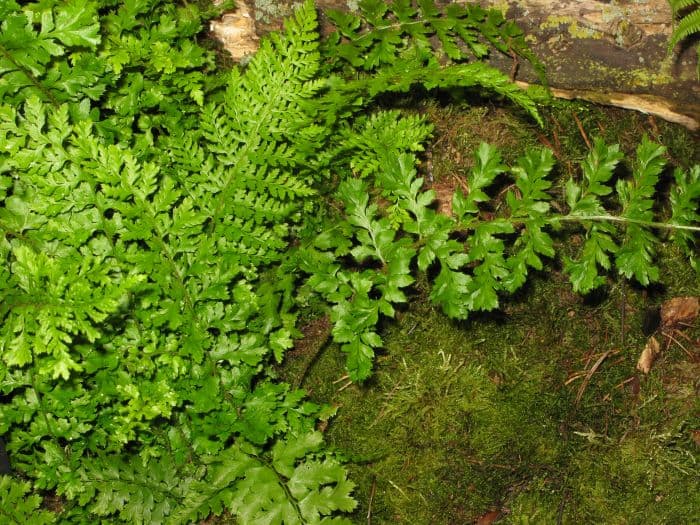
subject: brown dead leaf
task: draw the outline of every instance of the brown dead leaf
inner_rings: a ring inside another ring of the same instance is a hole
[[[661,307],[661,323],[662,327],[667,328],[675,327],[681,324],[690,324],[697,318],[700,312],[700,301],[698,297],[677,297],[663,303]]]
[[[501,511],[497,510],[493,510],[486,513],[481,516],[475,521],[475,525],[490,525],[496,521],[501,515]]]
[[[636,368],[640,371],[645,374],[649,373],[657,357],[661,350],[659,343],[653,335],[648,340],[646,345],[641,354],[637,363]]]
[[[700,446],[700,430],[692,430],[691,433],[692,438],[695,443],[699,448]]]

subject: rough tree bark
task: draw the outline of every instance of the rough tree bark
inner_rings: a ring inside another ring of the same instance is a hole
[[[527,35],[534,52],[545,65],[550,86],[555,96],[570,99],[577,98],[649,113],[696,130],[700,129],[700,84],[697,80],[697,54],[692,46],[681,47],[672,54],[667,53],[667,42],[672,30],[672,15],[667,0],[481,0],[480,4],[503,10],[508,18],[517,22]],[[245,17],[236,19],[240,25],[253,24],[261,32],[277,27],[282,17],[290,13],[293,1],[248,0],[249,9]],[[317,6],[322,10],[326,8],[357,9],[357,0],[317,0]],[[527,64],[519,64],[516,80],[526,83],[537,82],[537,77]],[[493,54],[492,63],[509,74],[514,64],[509,57]],[[450,2],[437,1],[444,5]]]

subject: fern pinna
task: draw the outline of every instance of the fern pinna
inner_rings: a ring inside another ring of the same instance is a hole
[[[668,44],[669,51],[673,49],[679,43],[700,32],[700,0],[668,0],[672,10],[674,17],[677,21],[670,37]],[[700,44],[696,48],[698,56],[697,73],[700,79]]]
[[[555,240],[562,228],[570,236],[576,223],[584,238],[579,254],[564,256],[564,267],[576,292],[587,293],[607,283],[607,272],[615,268],[619,274],[645,286],[661,277],[654,263],[655,244],[660,242],[658,231],[663,232],[684,252],[697,272],[697,236],[700,231],[698,208],[700,197],[700,166],[674,172],[675,185],[670,195],[670,213],[657,222],[653,209],[656,187],[666,163],[663,147],[644,138],[638,147],[631,178],[619,178],[615,186],[621,209],[618,213],[607,212],[602,198],[614,193],[609,183],[622,156],[617,145],[609,146],[598,140],[582,163],[582,181],[569,180],[565,187],[566,206],[552,204],[550,173],[555,165],[552,151],[545,148],[530,150],[511,167],[504,165],[498,150],[484,143],[474,154],[474,165],[466,177],[467,193],[458,188],[452,197],[452,215],[439,214],[433,205],[436,195],[418,175],[416,153],[431,130],[419,117],[401,117],[397,112],[384,112],[358,122],[351,164],[356,168],[357,178],[341,182],[337,196],[344,206],[344,222],[334,225],[335,236],[323,232],[299,252],[300,268],[310,275],[306,286],[331,303],[332,335],[346,353],[349,378],[361,382],[371,375],[375,351],[384,345],[376,327],[382,316],[394,317],[396,304],[408,302],[407,289],[416,279],[416,268],[431,285],[430,298],[451,318],[466,319],[472,312],[498,309],[503,295],[515,292],[526,282],[530,269],[542,270],[546,260],[556,257]],[[513,181],[505,196],[501,212],[495,215],[484,208],[492,199],[485,191],[504,175]],[[403,135],[411,139],[387,146],[386,136]],[[381,205],[368,196],[377,194],[385,203]],[[553,213],[551,209],[568,209],[568,213]]]
[[[260,373],[272,356],[279,360],[291,343],[295,316],[289,311],[292,278],[274,270],[288,244],[289,230],[312,191],[309,186],[317,148],[327,130],[316,125],[311,101],[320,89],[315,10],[308,2],[282,35],[269,38],[244,73],[234,68],[199,110],[197,97],[181,107],[118,106],[121,95],[112,95],[116,112],[103,121],[82,91],[64,101],[55,99],[44,75],[16,72],[40,83],[2,100],[0,108],[1,268],[0,390],[7,401],[0,408],[0,433],[7,437],[13,468],[33,480],[34,488],[53,489],[66,498],[65,519],[94,521],[100,517],[132,523],[189,523],[226,509],[246,523],[343,523],[334,513],[353,509],[352,486],[339,462],[323,451],[321,435],[313,429],[317,418],[329,416],[325,409],[303,400],[303,394]],[[56,41],[89,49],[97,44],[94,3],[73,2],[65,9],[93,8],[90,15],[75,19],[75,31],[95,36],[89,40],[55,36]],[[127,3],[107,16],[107,27],[137,46],[136,34],[123,35],[126,10],[151,12],[153,4]],[[13,3],[2,33],[12,37],[13,21],[31,33],[39,4],[23,8]],[[128,72],[143,56],[112,56],[103,66]],[[180,13],[164,2],[156,18],[161,26],[177,27]],[[41,15],[42,31],[63,19],[58,5]],[[144,82],[130,88],[135,101],[147,96]],[[133,122],[136,130],[113,133],[113,124]]]

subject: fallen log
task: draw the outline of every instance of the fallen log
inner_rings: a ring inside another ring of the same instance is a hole
[[[697,54],[693,46],[680,44],[672,54],[667,51],[667,43],[673,28],[672,14],[667,0],[481,0],[480,5],[499,9],[522,28],[535,54],[545,64],[548,82],[554,96],[569,99],[578,99],[648,113],[695,130],[700,129],[700,84],[697,77]],[[282,18],[291,12],[292,0],[281,0],[272,4],[262,0],[248,0],[248,4],[238,1],[239,11],[212,25],[213,33],[239,58],[255,49],[257,34],[280,26]],[[537,74],[528,64],[520,61],[515,79],[526,84],[538,82]],[[358,1],[316,0],[320,9],[357,9]],[[513,73],[512,57],[494,53],[490,59],[492,64],[508,74]],[[327,23],[321,27],[324,32],[332,29]],[[451,2],[437,1],[443,6]]]

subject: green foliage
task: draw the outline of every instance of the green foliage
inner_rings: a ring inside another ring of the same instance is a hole
[[[700,33],[700,0],[668,0],[674,16],[678,21],[672,32],[668,45],[669,51],[680,42],[687,39],[695,34]],[[700,46],[697,47],[698,57],[698,76],[700,79]]]
[[[669,43],[669,47],[671,48],[694,33],[700,32],[700,11],[698,8],[700,4],[697,0],[669,0],[674,16],[680,19],[674,30]],[[688,13],[683,16],[682,12],[688,9],[690,8]]]
[[[321,235],[303,254],[302,269],[312,275],[308,284],[332,303],[333,337],[348,354],[348,373],[353,380],[365,380],[371,371],[373,354],[382,341],[373,330],[381,315],[394,316],[394,304],[408,301],[402,288],[411,284],[414,278],[410,270],[415,267],[433,281],[430,297],[450,318],[465,319],[473,311],[489,311],[499,307],[501,294],[516,292],[526,281],[530,269],[543,270],[545,259],[555,258],[554,234],[568,224],[580,223],[586,236],[578,257],[565,256],[564,267],[576,292],[587,293],[605,284],[608,270],[615,266],[620,274],[645,286],[660,279],[654,261],[655,228],[671,229],[674,241],[680,245],[694,264],[698,201],[697,166],[689,175],[676,171],[677,186],[671,192],[671,217],[665,222],[655,222],[654,205],[655,188],[665,165],[664,148],[644,138],[639,146],[631,177],[618,179],[615,188],[620,210],[616,215],[608,212],[613,189],[609,184],[622,157],[618,146],[608,146],[598,139],[582,164],[582,182],[570,179],[564,188],[568,214],[551,213],[551,208],[562,209],[562,205],[552,203],[548,177],[554,166],[553,152],[543,148],[528,150],[510,169],[503,164],[498,150],[483,143],[474,156],[474,166],[466,176],[467,195],[457,189],[452,198],[452,217],[439,213],[433,208],[435,192],[423,189],[424,180],[417,176],[414,137],[408,142],[398,141],[392,151],[382,139],[383,135],[365,132],[356,152],[364,175],[374,173],[375,191],[359,179],[342,181],[337,195],[345,205],[345,218],[334,235],[343,240],[330,241],[328,233]],[[485,191],[507,173],[512,182],[498,213],[489,210],[491,198]],[[337,259],[351,254],[354,262],[345,269]],[[398,114],[385,114],[369,120],[386,122],[392,116],[400,121]],[[382,207],[369,196],[376,193],[391,205]],[[383,282],[396,283],[389,293],[378,284]],[[400,130],[408,125],[397,122],[386,127]],[[572,237],[576,232],[568,227],[564,233]],[[367,147],[374,137],[376,147]]]
[[[269,38],[247,68],[204,83],[204,50],[180,37],[198,32],[201,13],[167,3],[134,2],[107,9],[99,39],[94,5],[46,3],[13,8],[2,27],[9,39],[14,38],[12,20],[25,24],[34,9],[41,10],[46,36],[32,35],[95,54],[107,63],[103,79],[109,90],[96,106],[79,90],[64,100],[52,100],[49,70],[61,62],[36,62],[46,70],[33,76],[42,84],[0,98],[2,207],[0,213],[2,271],[0,319],[0,390],[8,402],[1,407],[0,432],[6,435],[14,467],[32,480],[35,488],[54,490],[92,517],[135,523],[189,523],[225,509],[247,522],[322,523],[354,506],[344,468],[321,448],[320,435],[311,431],[323,408],[303,401],[303,393],[267,379],[263,371],[270,358],[281,359],[295,331],[290,299],[293,280],[276,272],[294,225],[313,191],[309,185],[319,149],[330,131],[315,124],[313,101],[321,87],[314,7],[307,3],[283,34]],[[204,89],[191,101],[189,87],[223,84],[209,96]],[[199,68],[186,87],[187,68]]]
[[[672,212],[670,223],[681,226],[689,226],[700,222],[700,214],[696,203],[700,200],[700,166],[696,165],[690,169],[687,173],[680,169],[674,171],[675,186],[671,189],[670,200]],[[690,230],[677,229],[672,232],[672,237],[675,242],[689,258],[691,265],[700,274],[700,263],[698,256],[697,239]]]
[[[328,15],[338,29],[326,42],[326,54],[339,65],[344,63],[355,69],[374,71],[384,66],[394,64],[407,55],[417,53],[432,60],[463,61],[470,57],[480,60],[488,56],[490,47],[510,56],[519,55],[531,62],[544,81],[543,67],[529,49],[522,31],[512,22],[506,20],[498,9],[485,9],[476,4],[452,4],[440,9],[433,0],[398,0],[388,3],[383,0],[364,0],[359,3],[359,14],[330,10]]]
[[[15,468],[29,484],[3,480],[0,493],[31,521],[55,518],[38,509],[37,491],[52,491],[62,498],[64,522],[191,523],[226,511],[243,523],[343,523],[355,504],[345,470],[313,428],[333,411],[304,400],[305,393],[273,379],[271,367],[293,343],[302,274],[310,275],[306,286],[327,299],[334,324],[333,335],[347,353],[351,379],[364,380],[371,372],[374,353],[383,343],[376,327],[382,316],[393,317],[419,270],[435,276],[431,296],[452,318],[498,307],[500,294],[520,288],[530,267],[538,269],[555,253],[547,228],[572,218],[586,223],[599,219],[588,215],[549,216],[548,175],[554,163],[548,149],[529,152],[510,170],[514,183],[501,214],[490,218],[488,189],[509,171],[494,148],[482,146],[467,182],[472,192],[454,197],[455,217],[438,214],[415,166],[431,127],[421,117],[403,117],[397,112],[360,113],[378,94],[423,88],[480,87],[511,100],[540,121],[534,100],[499,72],[479,62],[440,65],[435,49],[425,47],[425,37],[436,31],[448,56],[458,57],[450,46],[458,36],[482,57],[479,46],[464,36],[467,27],[504,51],[524,52],[522,34],[491,12],[468,8],[436,12],[431,2],[420,2],[420,13],[410,13],[409,2],[396,2],[390,15],[382,2],[364,2],[365,15],[375,27],[395,16],[410,22],[396,30],[416,29],[416,43],[386,48],[375,37],[363,52],[380,60],[359,75],[329,53],[339,52],[332,39],[321,49],[314,6],[307,0],[281,32],[267,37],[247,67],[217,72],[214,54],[197,44],[197,36],[212,11],[160,0],[3,2],[0,8],[0,221],[0,428]],[[642,281],[655,279],[650,248],[638,239],[650,240],[651,197],[662,166],[658,147],[644,141],[632,181],[618,184],[627,232],[622,248],[609,250],[621,272]],[[676,242],[689,252],[694,248],[698,171],[678,174],[671,207]],[[316,215],[328,214],[320,183],[339,179],[336,192],[345,216],[322,234]],[[599,175],[587,191],[596,199],[608,178]]]
[[[41,500],[41,496],[30,493],[31,487],[31,483],[17,481],[7,475],[0,476],[0,502],[2,502],[2,507],[0,507],[0,516],[3,522],[9,525],[46,525],[51,523],[55,523],[55,517],[53,513],[44,510],[40,510]]]

